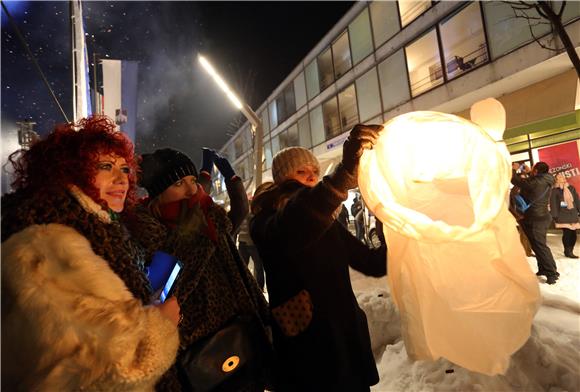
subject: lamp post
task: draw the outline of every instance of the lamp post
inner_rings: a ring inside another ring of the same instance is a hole
[[[255,155],[254,170],[255,190],[262,182],[262,175],[263,125],[261,120],[257,114],[245,103],[243,103],[225,82],[221,76],[216,71],[209,61],[203,55],[198,55],[198,59],[201,64],[234,105],[235,107],[239,109],[246,118],[252,125],[252,129],[254,137],[254,149]]]

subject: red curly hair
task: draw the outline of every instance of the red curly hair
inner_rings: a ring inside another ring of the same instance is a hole
[[[135,203],[136,197],[136,171],[138,166],[133,144],[124,133],[116,131],[116,126],[107,116],[93,116],[74,123],[57,125],[53,131],[45,139],[35,142],[28,151],[20,150],[10,155],[9,159],[14,168],[14,174],[15,178],[12,184],[14,189],[37,194],[47,192],[61,191],[71,185],[76,185],[94,200],[103,206],[107,206],[106,202],[100,198],[99,190],[93,185],[97,172],[98,158],[100,154],[113,154],[125,159],[131,170],[129,176],[129,188],[125,205],[131,205]]]

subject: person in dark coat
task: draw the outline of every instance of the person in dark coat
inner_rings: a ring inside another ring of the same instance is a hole
[[[349,218],[349,214],[347,208],[346,208],[343,203],[339,214],[337,219],[348,231]]]
[[[517,162],[512,164],[512,184],[520,188],[520,194],[529,202],[530,206],[524,213],[524,217],[520,222],[525,233],[536,256],[538,267],[537,276],[543,275],[547,277],[547,284],[555,284],[559,276],[556,264],[550,249],[547,244],[547,231],[552,219],[548,207],[550,199],[550,191],[554,182],[554,178],[549,172],[549,166],[544,162],[539,161],[534,165],[528,178],[523,178],[517,172],[520,166]]]
[[[148,190],[149,198],[142,201],[127,221],[131,233],[147,251],[147,259],[151,260],[153,252],[160,251],[170,254],[182,263],[182,269],[176,281],[175,295],[181,307],[181,320],[179,324],[181,355],[191,346],[195,347],[206,339],[214,335],[240,316],[256,318],[261,327],[261,335],[266,336],[269,322],[269,312],[265,298],[239,255],[232,237],[233,225],[225,210],[214,202],[199,183],[196,167],[188,156],[176,150],[165,148],[142,156],[140,184]],[[218,391],[264,391],[267,374],[255,374],[242,370],[218,386]],[[168,372],[157,389],[164,390],[191,390],[196,388],[179,379],[176,366]],[[241,183],[241,179],[231,177],[226,181]]]
[[[277,391],[368,391],[370,386],[378,382],[379,378],[372,352],[366,316],[359,306],[352,289],[349,274],[349,266],[367,275],[378,277],[386,275],[386,244],[377,249],[370,249],[359,241],[335,219],[350,189],[356,188],[359,159],[365,148],[372,148],[382,127],[357,125],[353,129],[344,144],[342,161],[333,173],[319,181],[319,163],[309,150],[299,147],[285,148],[274,157],[272,171],[275,184],[253,198],[252,206],[255,216],[251,223],[251,234],[264,263],[273,321],[274,346],[277,356]]]
[[[579,258],[573,252],[577,237],[576,230],[580,229],[580,223],[579,219],[580,209],[580,203],[578,193],[572,185],[568,184],[564,173],[561,172],[555,175],[555,184],[552,190],[551,199],[550,210],[555,222],[555,227],[563,230],[562,242],[564,247],[564,253],[566,257],[575,259]]]

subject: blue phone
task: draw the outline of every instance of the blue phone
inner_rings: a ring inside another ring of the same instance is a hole
[[[166,299],[172,295],[173,291],[174,284],[181,269],[181,268],[180,264],[176,262],[161,292],[160,297],[160,301],[163,303]]]

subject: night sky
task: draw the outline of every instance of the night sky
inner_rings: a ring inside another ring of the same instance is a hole
[[[205,54],[245,101],[256,109],[300,61],[351,7],[354,2],[82,2],[90,60],[94,50],[103,58],[133,60],[139,61],[139,76],[137,136],[137,152],[147,152],[163,146],[179,148],[197,158],[203,146],[219,148],[238,127],[233,124],[240,116],[197,62],[197,52]],[[13,15],[69,117],[72,117],[69,21],[69,2],[21,2],[7,1],[6,5]],[[57,123],[64,122],[63,118],[24,52],[6,17],[2,12],[1,76],[3,129],[12,127],[15,121],[29,118],[37,122],[36,131],[44,136]]]

